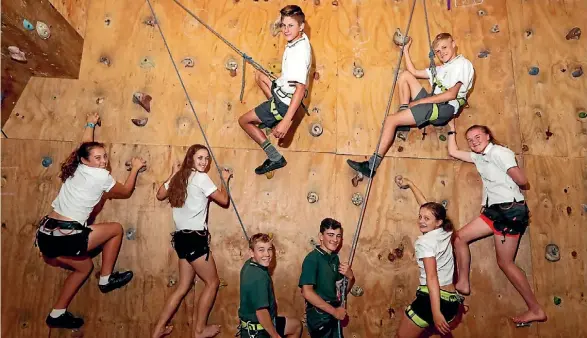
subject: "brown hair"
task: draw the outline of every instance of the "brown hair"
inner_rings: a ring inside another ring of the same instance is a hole
[[[61,172],[59,176],[64,183],[68,178],[73,176],[78,166],[81,162],[81,158],[86,158],[84,159],[89,160],[90,152],[95,148],[104,148],[104,144],[97,142],[84,142],[77,149],[72,152],[69,156],[61,165]]]
[[[255,245],[260,242],[265,243],[271,243],[271,239],[269,235],[264,233],[258,233],[254,235],[249,239],[249,248],[252,250],[254,250]]]
[[[465,134],[466,135],[472,130],[477,129],[481,130],[484,133],[488,135],[489,135],[489,141],[497,145],[503,145],[498,141],[497,141],[492,132],[487,126],[483,125],[472,125],[472,126],[468,128]]]
[[[437,45],[440,41],[450,39],[452,42],[453,38],[452,35],[450,33],[442,32],[444,33],[439,33],[435,38],[432,43],[433,48],[436,48]]]
[[[194,156],[196,152],[202,149],[208,150],[206,147],[200,144],[193,144],[188,150],[178,172],[174,175],[169,184],[168,196],[171,207],[180,208],[184,206],[187,196],[187,189],[188,181],[195,167]]]
[[[280,10],[281,17],[282,21],[284,17],[291,17],[297,21],[300,25],[305,22],[305,15],[300,7],[296,5],[289,5],[287,6],[286,6]]]
[[[426,208],[428,210],[432,213],[436,220],[441,220],[442,222],[441,226],[445,231],[449,232],[454,230],[453,222],[447,217],[447,213],[445,208],[442,204],[434,202],[427,202],[420,207],[420,209]]]

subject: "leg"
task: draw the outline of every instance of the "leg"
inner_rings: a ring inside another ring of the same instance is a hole
[[[425,330],[425,329],[418,326],[407,316],[405,312],[404,312],[398,329],[396,333],[396,338],[416,338],[420,336]]]
[[[93,263],[90,257],[82,257],[78,258],[74,257],[59,257],[54,260],[60,265],[64,265],[70,267],[74,271],[66,278],[57,301],[54,305],[54,309],[66,309],[79,289],[93,269]]]
[[[482,218],[478,217],[457,231],[458,232],[454,242],[454,248],[457,262],[458,280],[455,287],[460,293],[466,295],[470,294],[470,283],[469,278],[471,254],[470,255],[469,242],[473,241],[473,240],[491,235],[494,231],[485,222]]]
[[[152,338],[159,338],[167,335],[171,333],[172,327],[165,328],[166,326],[177,309],[182,300],[189,291],[192,285],[193,280],[195,276],[195,271],[188,261],[184,259],[179,259],[179,278],[180,280],[178,285],[167,301],[153,332]]]
[[[117,259],[121,246],[123,233],[122,224],[113,222],[111,223],[103,223],[90,226],[93,231],[89,234],[88,251],[93,250],[100,246],[103,246],[102,257],[101,275],[104,276],[111,274]]]
[[[265,133],[257,126],[262,122],[256,114],[254,110],[250,110],[245,114],[240,117],[238,121],[241,127],[257,144],[261,146],[267,139]]]
[[[302,331],[302,324],[300,320],[295,318],[287,317],[285,317],[286,322],[284,332],[285,336],[291,338],[297,338],[301,337]]]
[[[414,75],[407,71],[403,71],[400,75],[398,79],[399,95],[400,104],[407,104],[418,95],[423,87],[421,85]]]
[[[504,236],[494,236],[495,242],[497,261],[500,268],[505,274],[508,279],[520,294],[528,307],[528,311],[512,319],[516,323],[526,323],[534,321],[543,321],[547,318],[545,313],[539,304],[530,286],[526,276],[522,270],[514,263],[514,260],[520,237],[506,236],[503,243]]]
[[[416,122],[410,109],[406,109],[386,117],[385,122],[383,128],[383,133],[377,154],[383,158],[390,148],[393,143],[393,140],[395,136],[395,131],[398,126],[414,126]]]
[[[208,261],[205,260],[205,256],[200,257],[191,263],[196,273],[204,283],[204,289],[200,294],[198,303],[194,312],[195,334],[195,338],[204,338],[216,336],[220,331],[220,325],[206,325],[208,317],[216,296],[220,283],[214,259],[212,253],[210,253]]]
[[[270,99],[272,96],[271,90],[272,82],[265,74],[259,71],[255,71],[255,80],[258,86],[260,87],[267,99]]]

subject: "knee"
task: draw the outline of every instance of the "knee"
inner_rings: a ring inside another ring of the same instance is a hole
[[[124,232],[124,230],[122,224],[115,222],[116,223],[112,223],[112,230],[116,236],[122,236]]]
[[[246,124],[246,122],[245,115],[241,115],[238,120],[239,125],[242,127]]]
[[[218,290],[220,285],[220,280],[218,276],[217,276],[213,278],[204,282],[206,287],[207,287],[214,290]]]
[[[93,271],[94,267],[93,261],[90,258],[89,260],[88,258],[87,263],[83,264],[80,270],[80,272],[85,273],[83,274],[88,275]]]
[[[414,77],[409,71],[405,70],[399,74],[398,81],[400,81],[404,82]]]
[[[511,265],[515,265],[513,261],[513,260],[505,258],[497,257],[497,261],[499,268],[503,271],[507,270],[513,266]]]

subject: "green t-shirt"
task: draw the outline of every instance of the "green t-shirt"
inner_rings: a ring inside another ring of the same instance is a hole
[[[260,309],[267,308],[272,319],[276,319],[276,305],[273,287],[272,280],[267,268],[249,259],[244,264],[240,273],[240,306],[238,312],[240,319],[246,322],[259,323],[255,312]]]
[[[316,293],[325,301],[330,302],[340,300],[340,296],[338,291],[337,282],[342,280],[343,275],[338,272],[340,263],[338,254],[334,253],[330,254],[326,252],[318,246],[306,256],[303,262],[301,275],[299,281],[300,288],[304,285],[313,285]]]

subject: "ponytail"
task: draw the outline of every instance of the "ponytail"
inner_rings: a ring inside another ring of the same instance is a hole
[[[81,158],[88,160],[91,150],[95,148],[104,148],[104,144],[97,142],[85,142],[80,145],[80,147],[73,151],[68,157],[61,165],[61,171],[59,176],[64,183],[68,178],[73,176],[78,167],[81,162]]]

